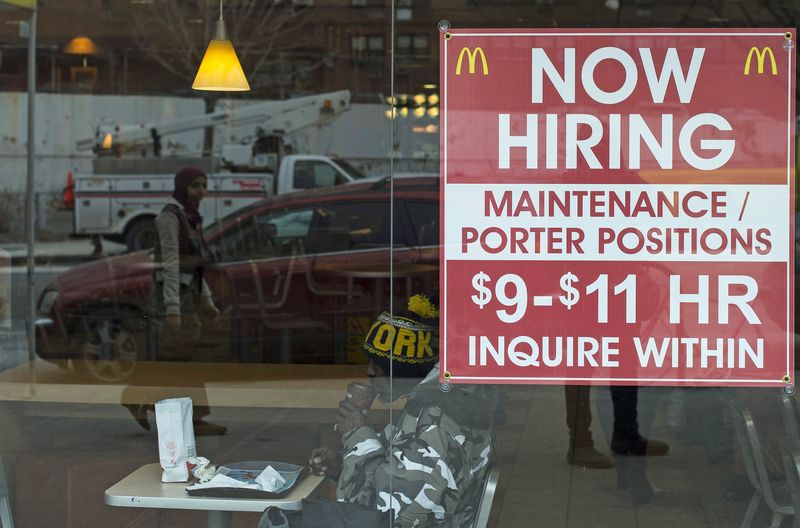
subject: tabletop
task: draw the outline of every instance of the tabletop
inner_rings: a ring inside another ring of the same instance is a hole
[[[262,512],[269,506],[275,506],[285,510],[301,510],[301,500],[312,494],[321,483],[324,477],[313,475],[306,475],[285,497],[277,499],[239,499],[190,496],[185,489],[191,483],[161,483],[161,464],[151,463],[141,467],[106,490],[104,496],[105,503],[110,506],[125,507],[198,510],[211,511]]]
[[[0,372],[0,401],[18,401],[48,403],[114,404],[125,403],[151,403],[170,395],[191,396],[195,405],[208,405],[214,407],[227,407],[335,409],[342,397],[347,384],[352,381],[366,381],[366,365],[331,365],[139,361],[129,378],[117,383],[100,383],[87,372],[87,368],[70,368],[69,360],[44,361],[38,360]]]

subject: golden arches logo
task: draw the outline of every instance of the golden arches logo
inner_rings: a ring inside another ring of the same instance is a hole
[[[764,63],[768,54],[770,61],[772,75],[777,75],[777,64],[773,53],[770,47],[765,47],[759,50],[758,48],[754,46],[749,51],[744,68],[744,75],[749,75],[751,63],[754,53],[757,61],[757,71],[760,75],[764,73]]]
[[[457,62],[456,71],[456,75],[461,75],[462,62],[465,54],[466,54],[468,61],[468,71],[471,75],[475,73],[475,66],[476,60],[480,54],[480,56],[482,67],[483,75],[488,75],[488,66],[485,54],[481,47],[477,47],[472,51],[468,47],[464,47],[460,52]]]

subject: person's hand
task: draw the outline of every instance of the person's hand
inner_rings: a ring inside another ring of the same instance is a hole
[[[212,323],[213,328],[216,330],[221,330],[221,324],[220,311],[212,304],[205,304],[201,307],[201,311],[204,318]]]
[[[179,331],[181,328],[181,315],[177,314],[167,314],[166,317],[166,324],[168,328],[172,331]]]
[[[326,447],[321,447],[313,450],[308,461],[310,469],[314,475],[321,476],[327,476],[333,479],[338,479],[341,472],[342,455],[341,451],[336,450]]]
[[[348,400],[339,401],[337,412],[337,422],[334,429],[342,435],[353,430],[358,428],[366,423],[366,410],[362,410]]]
[[[219,310],[212,304],[205,304],[202,308],[202,312],[205,318],[212,320],[217,320],[220,315]]]

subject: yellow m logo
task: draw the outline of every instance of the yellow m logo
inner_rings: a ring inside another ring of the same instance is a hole
[[[751,62],[753,55],[755,54],[757,62],[757,71],[760,75],[764,73],[764,65],[765,59],[768,54],[771,64],[771,69],[772,75],[777,75],[777,67],[774,55],[770,47],[765,47],[760,50],[756,47],[752,47],[749,52],[745,64],[744,71],[744,75],[749,75]]]
[[[483,75],[488,75],[488,64],[484,52],[480,46],[471,51],[468,47],[463,47],[458,58],[456,69],[456,75],[461,75],[462,63],[465,53],[468,59],[469,71],[470,75],[475,73],[475,68],[476,58],[480,55],[483,71]]]

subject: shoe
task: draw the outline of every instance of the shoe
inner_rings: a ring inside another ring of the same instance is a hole
[[[596,450],[593,446],[577,446],[573,449],[568,450],[566,459],[568,464],[589,468],[604,469],[612,468],[614,464],[610,458]]]
[[[224,426],[207,422],[201,420],[193,423],[195,436],[211,436],[224,435],[228,429]]]
[[[147,411],[153,408],[153,406],[148,404],[122,404],[129,411],[136,421],[144,430],[149,431],[151,427],[148,420]]]
[[[665,442],[658,440],[650,439],[637,435],[637,437],[626,441],[622,441],[612,438],[611,447],[612,452],[618,455],[647,456],[662,456],[667,454],[671,447]]]

